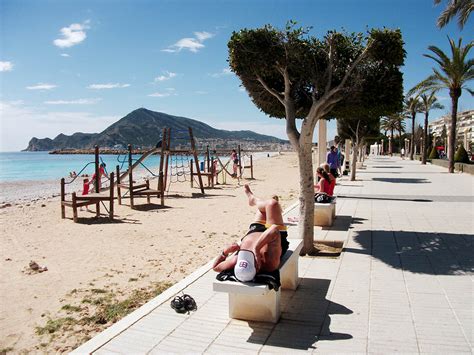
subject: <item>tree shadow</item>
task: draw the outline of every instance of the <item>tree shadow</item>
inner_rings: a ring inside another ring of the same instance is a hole
[[[289,351],[296,349],[302,350],[315,349],[315,344],[321,340],[327,340],[334,341],[338,340],[351,339],[352,335],[344,333],[331,332],[330,327],[331,322],[330,314],[351,314],[353,311],[344,306],[326,299],[327,294],[331,280],[323,279],[302,278],[297,291],[283,290],[281,300],[283,312],[279,321],[272,329],[265,330],[260,322],[249,322],[249,325],[252,329],[252,333],[247,342],[277,347],[285,348]]]
[[[373,181],[387,182],[390,183],[407,183],[411,184],[418,183],[430,183],[432,182],[427,179],[421,178],[372,178]]]
[[[391,169],[400,169],[403,167],[401,166],[372,166],[372,168],[376,168]]]
[[[356,199],[371,200],[375,200],[396,201],[400,201],[421,202],[433,202],[433,200],[429,199],[422,199],[402,198],[394,198],[386,196],[382,197],[367,196],[355,195],[347,196],[349,195],[338,195],[338,198],[345,199]]]
[[[332,226],[324,227],[321,228],[324,230],[345,231],[347,231],[352,228],[351,225],[356,224],[362,224],[362,221],[364,221],[367,219],[357,217],[353,217],[349,215],[337,215],[334,221]]]
[[[474,274],[474,235],[466,234],[458,234],[404,231],[362,230],[355,235],[354,240],[365,249],[364,250],[345,248],[343,252],[367,253],[396,269],[401,269],[415,273],[434,275],[457,275]]]

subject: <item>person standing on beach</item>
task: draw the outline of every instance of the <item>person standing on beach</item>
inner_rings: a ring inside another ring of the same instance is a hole
[[[239,162],[238,156],[236,151],[237,150],[233,149],[231,155],[231,159],[233,163],[233,172],[232,177],[237,177],[237,173]]]
[[[81,195],[84,196],[89,194],[90,186],[90,181],[86,177],[83,181],[83,187]],[[88,205],[87,207],[86,205],[86,210],[89,211]],[[82,212],[82,207],[80,209]]]
[[[338,156],[337,150],[334,146],[330,146],[330,151],[327,155],[327,159],[326,160],[330,167],[330,171],[333,176],[337,178],[339,176],[338,171],[338,170],[340,166],[340,160]]]

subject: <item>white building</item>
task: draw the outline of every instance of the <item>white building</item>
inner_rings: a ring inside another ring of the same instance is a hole
[[[467,110],[469,111],[459,112],[458,111],[456,129],[456,133],[457,139],[466,142],[472,146],[474,143],[473,127],[474,125],[474,110]],[[434,135],[440,137],[444,126],[446,124],[446,131],[449,135],[450,121],[450,115],[447,115],[429,123],[429,132]],[[470,147],[464,147],[467,149]]]

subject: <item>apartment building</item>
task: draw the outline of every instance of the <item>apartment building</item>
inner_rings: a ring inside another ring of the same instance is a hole
[[[474,143],[473,127],[474,125],[474,110],[470,110],[462,112],[458,112],[457,118],[456,131],[456,135],[458,140],[464,141],[467,134],[468,145],[470,141],[471,147]],[[450,115],[447,115],[429,123],[429,132],[437,136],[441,136],[442,131],[445,124],[447,132],[449,132],[450,124]]]

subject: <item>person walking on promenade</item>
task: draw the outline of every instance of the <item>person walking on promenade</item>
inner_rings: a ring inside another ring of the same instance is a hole
[[[337,178],[339,176],[338,171],[338,170],[340,166],[340,160],[338,156],[337,150],[335,146],[330,146],[330,151],[327,155],[327,159],[326,160],[330,167],[330,171],[333,176]]]

